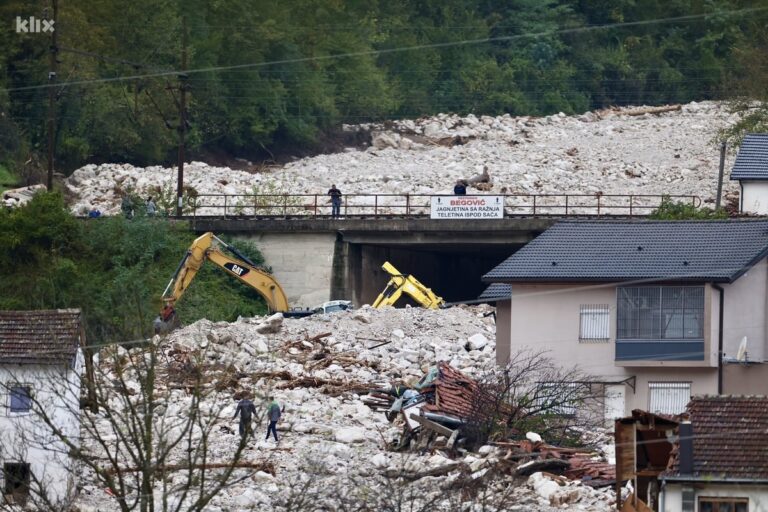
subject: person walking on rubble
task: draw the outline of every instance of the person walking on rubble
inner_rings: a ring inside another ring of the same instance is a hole
[[[233,419],[239,415],[240,415],[239,426],[239,431],[241,438],[245,438],[247,434],[251,434],[252,432],[251,425],[252,417],[256,412],[256,407],[250,399],[244,397],[238,404]]]
[[[273,396],[269,396],[270,405],[268,406],[267,415],[269,423],[265,440],[266,442],[269,438],[270,433],[272,433],[276,442],[280,442],[279,441],[276,430],[276,424],[280,419],[282,411],[280,406]]]

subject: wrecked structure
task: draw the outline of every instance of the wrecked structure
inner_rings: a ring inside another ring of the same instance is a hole
[[[621,489],[624,482],[631,481],[634,492],[626,501],[617,500],[617,508],[627,511],[638,510],[645,510],[650,506],[652,510],[658,510],[660,487],[658,478],[667,468],[673,447],[672,442],[679,424],[677,420],[670,416],[655,414],[640,410],[633,410],[631,416],[615,420],[616,474],[616,488],[617,496],[621,496]]]

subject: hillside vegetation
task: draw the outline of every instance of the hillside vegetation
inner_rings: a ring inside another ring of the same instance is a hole
[[[191,156],[210,155],[263,157],[321,150],[339,124],[430,115],[439,112],[527,115],[580,112],[609,105],[650,104],[721,98],[736,91],[763,91],[754,75],[764,73],[767,11],[763,0],[610,0],[513,0],[502,2],[475,0],[337,2],[329,0],[278,2],[231,0],[224,2],[135,0],[73,0],[62,3],[57,24],[59,69],[57,90],[57,168],[67,172],[88,162],[125,161],[140,165],[172,162],[175,158],[178,89],[180,81],[174,71],[181,68],[183,32],[188,34],[189,145]],[[0,158],[25,180],[45,163],[47,90],[33,87],[48,83],[49,34],[17,33],[12,22],[0,25]],[[1,19],[42,15],[39,5],[23,0],[8,0],[0,8]]]
[[[194,236],[184,224],[146,218],[127,219],[116,217],[82,220],[69,214],[60,195],[41,193],[25,206],[12,210],[0,209],[0,306],[0,310],[24,310],[58,308],[80,308],[84,311],[88,338],[91,343],[142,339],[152,333],[152,321],[161,307],[160,296]],[[254,291],[212,266],[204,266],[176,309],[183,324],[201,319],[234,321],[239,315],[250,316],[267,312],[264,302]],[[235,242],[238,248],[258,264],[264,260],[254,247]]]

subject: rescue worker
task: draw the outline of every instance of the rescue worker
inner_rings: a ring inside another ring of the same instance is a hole
[[[239,426],[239,430],[240,436],[244,438],[248,434],[252,433],[251,427],[252,415],[256,413],[256,407],[250,399],[244,397],[238,404],[233,419],[239,415],[240,415]]]
[[[276,424],[280,419],[282,412],[280,406],[273,396],[267,397],[270,402],[267,412],[267,417],[269,422],[266,436],[265,441],[269,439],[270,432],[272,433],[276,442],[280,442],[279,441],[276,430]]]

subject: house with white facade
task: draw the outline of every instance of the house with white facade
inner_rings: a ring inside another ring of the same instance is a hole
[[[503,366],[512,354],[523,350],[544,351],[563,367],[580,367],[605,394],[604,413],[607,421],[629,415],[634,408],[662,414],[681,414],[693,394],[768,394],[768,235],[768,220],[685,221],[613,220],[599,221],[560,221],[482,277],[490,286],[482,296],[497,303],[497,362]]]
[[[730,179],[739,181],[740,187],[740,212],[761,215],[768,215],[768,134],[747,134],[743,140],[732,169]]]
[[[69,309],[41,311],[0,311],[0,441],[0,503],[36,503],[45,502],[64,507],[75,496],[76,484],[73,462],[68,455],[68,449],[63,437],[78,446],[80,423],[80,393],[84,362],[81,348],[85,342],[80,310]],[[43,417],[50,419],[51,427],[44,421]]]
[[[693,398],[687,408],[688,418],[679,425],[679,436],[672,452],[670,468],[660,476],[659,512],[768,512],[768,399],[764,396],[704,396]]]

